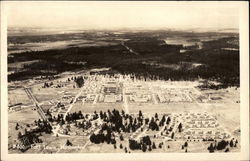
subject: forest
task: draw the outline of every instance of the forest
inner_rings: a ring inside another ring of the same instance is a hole
[[[8,58],[8,63],[16,63],[24,61],[38,60],[40,61],[27,65],[25,65],[23,70],[20,72],[13,73],[8,76],[8,81],[20,80],[25,79],[32,78],[39,75],[48,75],[59,74],[65,71],[84,70],[95,68],[109,67],[114,72],[118,72],[124,74],[134,74],[138,77],[142,77],[151,79],[176,80],[195,80],[198,78],[202,78],[210,80],[215,80],[220,81],[223,87],[232,86],[239,86],[239,50],[225,50],[222,48],[240,48],[237,44],[228,43],[236,40],[236,37],[229,37],[203,42],[203,48],[198,50],[196,49],[188,51],[184,53],[180,53],[179,50],[184,48],[182,45],[170,45],[156,37],[149,37],[146,35],[141,35],[125,42],[124,44],[138,53],[138,55],[132,53],[121,44],[106,46],[78,47],[72,47],[65,49],[57,49],[41,51],[33,51],[16,54],[12,54]],[[142,62],[151,62],[153,61],[164,65],[157,67]],[[181,66],[177,69],[174,69],[163,66],[165,65],[176,65]],[[194,68],[187,67],[187,64],[198,64],[202,64]],[[77,64],[77,62],[88,62],[85,64]],[[75,64],[69,63],[67,62],[75,62]]]

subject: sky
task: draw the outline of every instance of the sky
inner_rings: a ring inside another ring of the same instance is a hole
[[[108,29],[131,28],[157,29],[164,28],[215,28],[219,29],[228,28],[236,28],[237,30],[239,24],[238,9],[233,3],[213,2],[168,2],[164,1],[152,2],[147,1],[141,2],[131,2],[98,1],[100,2],[82,1],[69,2],[64,1],[60,2],[56,1],[52,2],[41,1],[35,2],[30,1],[28,2],[6,2],[7,18],[8,27],[25,27],[58,28],[70,28],[93,29]]]

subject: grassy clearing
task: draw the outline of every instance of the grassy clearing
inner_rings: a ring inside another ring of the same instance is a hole
[[[27,124],[30,124],[34,122],[34,120],[38,120],[40,117],[37,112],[37,111],[32,110],[32,107],[28,107],[30,108],[27,108],[17,112],[9,113],[8,118],[8,130],[9,144],[12,144],[15,139],[16,141],[18,134],[18,132],[24,132],[24,128],[25,129]],[[20,126],[19,130],[16,130],[15,128],[17,122]]]
[[[14,105],[20,103],[24,104],[25,105],[30,105],[32,103],[27,95],[24,90],[20,88],[21,89],[17,89],[8,91],[8,97],[9,105]]]

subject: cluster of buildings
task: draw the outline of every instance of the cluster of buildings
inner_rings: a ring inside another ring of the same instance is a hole
[[[165,88],[160,90],[159,91],[157,95],[160,103],[183,103],[183,102],[187,103],[191,103],[197,101],[199,96],[202,96],[201,93],[196,90],[192,87],[179,88],[178,86],[176,87]]]
[[[23,109],[22,103],[18,103],[13,105],[8,106],[8,111],[11,112],[16,112],[21,110],[22,109]]]
[[[227,139],[231,136],[222,130],[221,131],[215,130],[216,131],[212,130],[188,130],[184,132],[184,138],[187,139],[203,139],[207,140],[211,139],[215,140],[216,139]]]
[[[81,96],[79,97],[77,101],[83,101],[94,104],[99,102],[102,103],[113,103],[125,101],[125,98],[127,95],[129,103],[151,103],[152,101],[155,103],[191,103],[195,102],[204,103],[209,101],[210,99],[209,95],[205,95],[195,88],[194,85],[187,82],[180,82],[176,83],[169,81],[162,81],[158,80],[154,81],[140,79],[136,79],[133,75],[122,75],[118,74],[113,76],[107,75],[88,75],[85,80],[85,84],[82,88],[83,91]],[[211,99],[216,99],[218,98],[211,97]]]
[[[60,134],[74,136],[88,136],[93,133],[100,128],[101,122],[98,120],[92,120],[92,117],[89,117],[87,120],[86,118],[84,119],[76,120],[76,123],[67,123],[61,126],[58,131]],[[89,127],[85,126],[84,128],[79,126],[79,124],[83,124],[87,125],[88,124],[92,124]]]
[[[152,97],[152,96],[147,94],[143,94],[137,93],[138,94],[131,95],[129,96],[129,100],[132,102],[142,103],[146,103],[150,101],[151,101]]]
[[[178,116],[180,121],[183,122],[183,130],[184,128],[183,134],[178,136],[177,138],[190,139],[203,139],[207,140],[212,139],[226,139],[230,137],[230,135],[221,127],[217,121],[215,116],[206,113],[206,112],[204,113],[187,113],[179,114],[179,116]]]

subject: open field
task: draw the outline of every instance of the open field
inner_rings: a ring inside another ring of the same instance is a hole
[[[8,95],[9,105],[13,105],[21,103],[24,105],[30,105],[32,103],[28,97],[23,89],[15,89],[17,90],[12,90],[8,92]]]
[[[31,124],[35,122],[33,121],[36,120],[40,118],[37,112],[37,111],[32,110],[32,106],[29,107],[24,109],[20,111],[18,111],[14,113],[10,113],[8,116],[8,144],[11,145],[17,140],[18,133],[20,130],[23,134],[25,128],[29,128],[27,126],[27,124]],[[20,126],[19,130],[17,130],[15,129],[17,122]],[[19,151],[14,151],[17,152]]]

